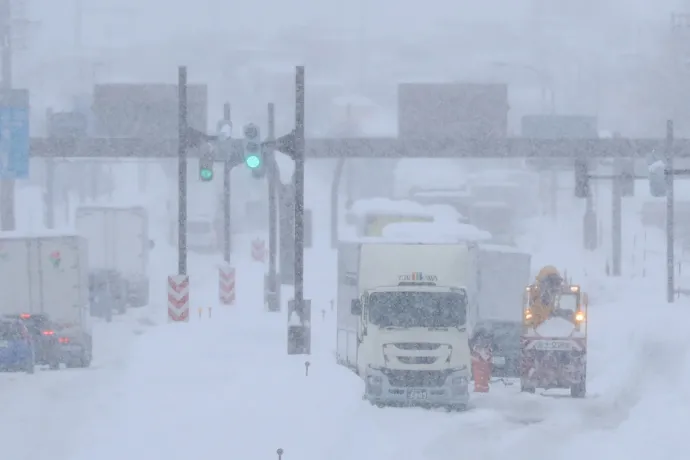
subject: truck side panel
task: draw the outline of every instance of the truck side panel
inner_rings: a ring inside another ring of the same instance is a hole
[[[351,300],[359,298],[358,287],[358,279],[360,244],[354,243],[341,243],[338,249],[338,294],[337,301],[337,343],[336,347],[337,363],[356,370],[357,362],[357,333],[360,317],[351,314]]]
[[[89,264],[91,268],[102,269],[114,269],[126,276],[141,275],[147,274],[148,264],[148,231],[147,212],[142,208],[137,207],[127,208],[93,207],[84,207],[77,210],[76,225],[80,234],[87,238],[89,243]]]
[[[35,313],[41,313],[40,305],[37,301],[40,294],[38,289],[34,289],[36,282],[36,274],[30,270],[29,240],[16,238],[8,239],[2,238],[0,242],[0,292],[2,292],[2,302],[0,302],[0,314]]]
[[[79,234],[86,238],[89,246],[89,265],[91,269],[104,269],[113,268],[113,262],[114,254],[117,248],[112,242],[115,230],[110,224],[110,214],[98,208],[79,208],[76,213],[75,224]]]
[[[37,273],[40,310],[48,314],[58,322],[82,326],[85,316],[88,312],[87,295],[88,284],[84,284],[85,268],[83,264],[84,243],[80,237],[60,237],[42,238],[34,241],[31,247],[31,273]]]
[[[148,229],[147,214],[145,209],[136,207],[129,209],[116,209],[113,213],[113,220],[112,225],[115,230],[115,246],[118,250],[115,254],[115,267],[126,275],[146,275],[148,268],[148,254],[149,250],[148,243]]]
[[[479,247],[478,258],[478,320],[496,320],[520,322],[522,318],[522,299],[525,287],[529,284],[531,259],[530,254],[518,252],[509,247],[483,245]]]

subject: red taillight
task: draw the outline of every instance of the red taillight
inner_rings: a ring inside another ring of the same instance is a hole
[[[19,315],[21,319],[27,319],[31,318],[31,315],[29,314],[24,313]]]
[[[51,330],[46,330],[42,331],[42,334],[47,336],[51,336],[55,334],[55,332]]]
[[[70,339],[66,337],[61,337],[58,339],[60,344],[66,344],[70,342]]]

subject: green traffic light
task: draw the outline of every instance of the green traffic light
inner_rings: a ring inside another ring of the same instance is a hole
[[[200,172],[200,178],[203,180],[207,181],[212,179],[213,177],[213,171],[210,169],[201,169]]]
[[[252,169],[256,169],[257,168],[261,165],[261,161],[259,157],[255,155],[252,155],[247,157],[245,161],[248,167]]]

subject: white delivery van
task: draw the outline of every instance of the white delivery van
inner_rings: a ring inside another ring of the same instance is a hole
[[[522,332],[523,298],[525,288],[530,282],[531,255],[509,246],[480,244],[478,252],[478,277],[477,316],[472,322],[478,328],[491,333],[493,344],[493,375],[501,377],[515,377],[519,376],[520,338]]]
[[[187,216],[186,231],[186,244],[188,251],[203,254],[211,254],[218,253],[221,248],[220,244],[222,240],[218,237],[223,233],[218,233],[222,228],[222,222],[215,220],[211,215],[203,215],[193,214]],[[178,230],[179,224],[177,220],[170,220],[170,244],[176,248],[178,244]]]
[[[3,232],[0,236],[0,290],[2,297],[0,304],[0,315],[46,314],[54,324],[61,348],[61,360],[71,367],[86,367],[90,365],[92,357],[92,339],[89,310],[88,273],[88,253],[86,239],[75,234],[47,233],[29,236],[11,232]]]
[[[118,283],[123,288],[122,297],[128,305],[135,307],[149,305],[149,252],[153,245],[149,237],[148,212],[141,206],[126,207],[106,206],[84,206],[77,208],[75,222],[78,232],[87,239],[89,246],[89,266],[92,271],[107,270],[118,274],[123,283]]]
[[[468,384],[470,373],[470,360],[468,318],[476,283],[476,247],[466,244],[407,244],[382,242],[345,245],[340,249],[351,253],[342,255],[342,267],[338,301],[338,360],[354,369],[366,381],[364,398],[377,405],[407,405],[442,406],[451,409],[464,409],[469,401]],[[357,295],[350,303],[350,316],[340,309],[346,307],[341,303],[354,293],[353,286],[356,275]],[[355,257],[357,261],[356,274],[347,265],[352,264]],[[352,329],[354,325],[356,333],[353,346]]]

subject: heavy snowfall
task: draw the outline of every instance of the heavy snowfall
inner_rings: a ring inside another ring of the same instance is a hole
[[[241,3],[212,0],[0,0],[0,458],[4,460],[458,460],[686,459],[690,417],[690,284],[685,249],[690,247],[690,161],[690,2],[679,0],[629,0],[397,1],[269,0]]]

